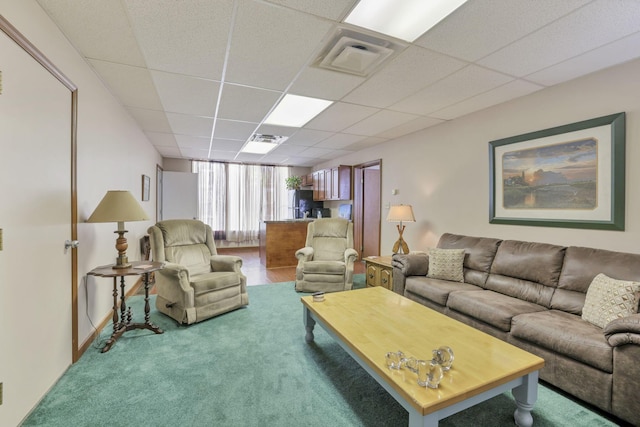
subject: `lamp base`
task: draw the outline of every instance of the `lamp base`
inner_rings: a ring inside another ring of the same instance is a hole
[[[394,255],[395,254],[400,253],[407,254],[409,253],[409,249],[407,244],[404,240],[403,237],[403,233],[405,228],[402,224],[398,224],[397,227],[399,233],[399,237],[398,240],[394,243],[392,251]]]
[[[128,247],[127,239],[123,236],[128,230],[119,230],[114,232],[119,236],[116,241],[116,248],[118,251],[118,256],[116,259],[116,264],[111,268],[116,269],[125,269],[129,268],[133,265],[128,262],[128,258],[126,254],[126,251]]]
[[[125,254],[125,256],[118,256],[116,260],[116,264],[115,264],[111,267],[114,269],[125,269],[129,268],[133,265],[132,264],[128,262],[128,258]]]

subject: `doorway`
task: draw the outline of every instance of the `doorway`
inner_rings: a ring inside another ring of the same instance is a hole
[[[370,256],[380,256],[381,202],[381,159],[354,166],[354,245],[359,254],[361,259]]]

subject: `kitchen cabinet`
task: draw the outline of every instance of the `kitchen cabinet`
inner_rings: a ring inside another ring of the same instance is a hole
[[[341,200],[352,200],[352,180],[351,176],[352,170],[352,166],[341,165],[336,167],[313,172],[313,178],[314,200],[318,201]]]

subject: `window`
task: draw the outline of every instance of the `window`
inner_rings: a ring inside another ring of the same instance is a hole
[[[199,185],[198,218],[212,227],[215,241],[224,241],[239,245],[257,245],[260,221],[267,220],[278,220],[286,218],[288,213],[288,194],[285,182],[291,168],[283,166],[250,165],[214,162],[192,161],[192,171],[198,174]]]

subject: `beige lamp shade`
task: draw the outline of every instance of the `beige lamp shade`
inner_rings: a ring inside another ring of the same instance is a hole
[[[119,236],[116,241],[116,248],[118,252],[116,263],[112,268],[121,269],[125,269],[131,267],[126,254],[128,246],[124,233],[126,233],[124,226],[124,221],[140,221],[149,220],[149,218],[144,210],[129,191],[112,190],[107,192],[92,214],[87,220],[87,222],[94,223],[117,222],[118,228],[116,232]]]
[[[394,244],[392,250],[394,254],[399,253],[409,253],[409,249],[407,244],[403,238],[403,234],[405,227],[402,223],[405,222],[415,222],[415,217],[411,205],[395,205],[390,207],[388,215],[386,219],[389,222],[400,222],[397,226],[399,234],[399,238]]]
[[[414,214],[411,205],[394,205],[390,207],[388,215],[386,219],[387,222],[415,222]]]
[[[149,220],[149,218],[144,210],[137,201],[130,191],[118,190],[110,190],[103,198],[87,221],[91,223],[117,222],[134,221],[140,221]]]

